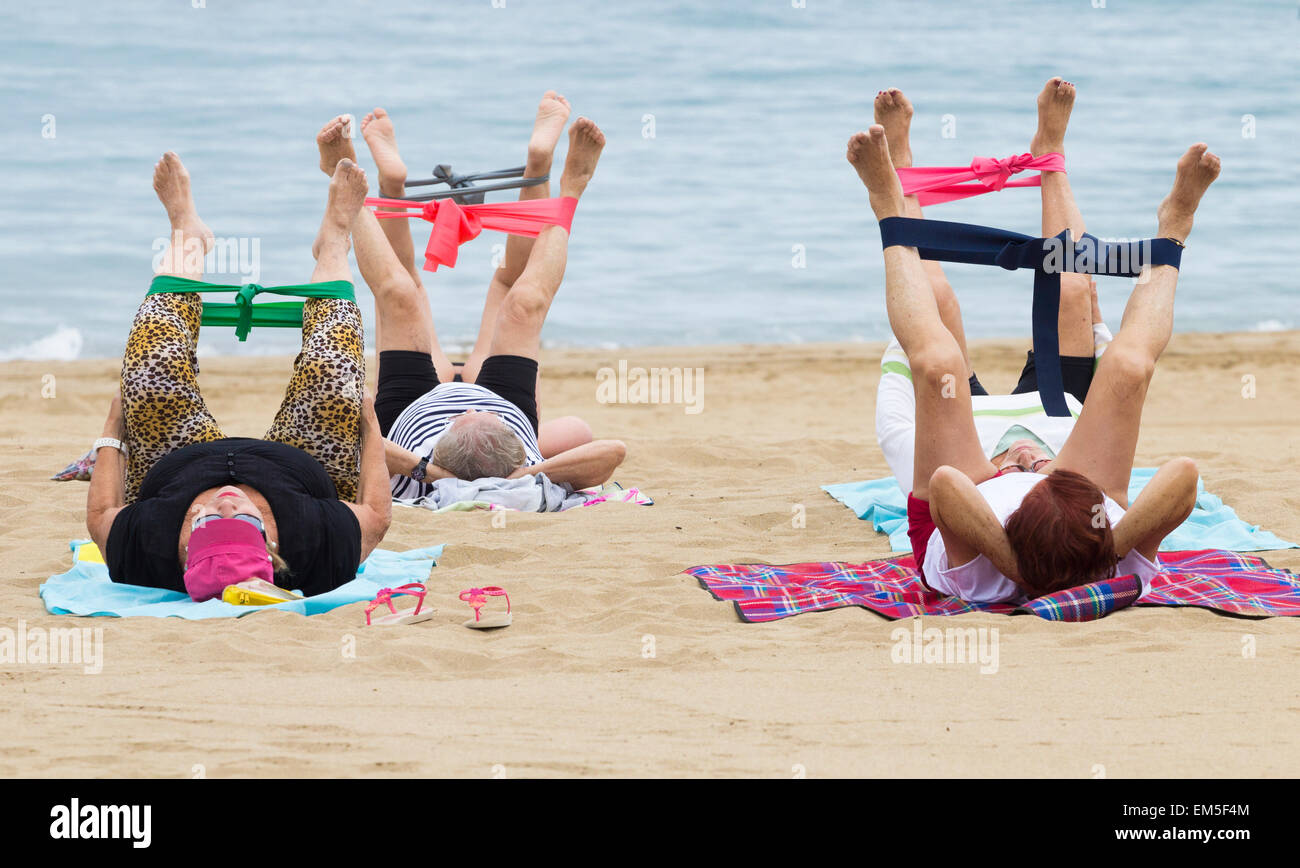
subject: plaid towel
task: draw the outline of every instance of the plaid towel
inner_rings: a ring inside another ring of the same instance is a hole
[[[1153,579],[1149,593],[1139,599],[1140,583],[1132,575],[1090,584],[1035,599],[1024,605],[972,603],[931,591],[921,583],[912,555],[861,564],[811,563],[788,565],[741,564],[696,566],[683,572],[695,577],[716,599],[733,601],[740,619],[750,622],[772,621],[800,613],[860,605],[890,619],[983,612],[1011,614],[1031,613],[1049,620],[1090,621],[1137,602],[1142,605],[1197,606],[1239,616],[1259,617],[1300,615],[1300,580],[1289,571],[1271,568],[1263,559],[1253,555],[1216,550],[1160,553],[1161,572]]]

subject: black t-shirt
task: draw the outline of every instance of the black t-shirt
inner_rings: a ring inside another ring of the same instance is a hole
[[[178,559],[179,535],[189,507],[200,491],[224,485],[246,484],[258,490],[268,501],[278,529],[279,553],[292,571],[288,586],[310,596],[332,590],[355,577],[361,554],[361,527],[353,511],[338,499],[336,489],[322,465],[302,450],[276,442],[245,438],[231,438],[183,447],[161,458],[145,476],[138,501],[123,508],[113,521],[104,554],[112,581],[184,591],[183,565]]]

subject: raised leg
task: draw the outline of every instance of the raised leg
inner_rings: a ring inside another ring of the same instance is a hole
[[[874,101],[873,110],[875,121],[884,128],[894,169],[913,166],[910,145],[910,123],[914,113],[913,105],[898,88],[878,92]],[[942,321],[957,342],[962,354],[966,377],[974,373],[970,363],[960,306],[940,263],[932,260],[922,260],[922,267],[929,281]],[[905,196],[903,217],[923,219],[922,209],[916,196]]]
[[[537,236],[523,272],[507,293],[499,308],[489,348],[489,355],[513,355],[537,359],[540,349],[540,333],[550,306],[563,278],[567,257],[568,232],[560,226],[548,226]],[[605,142],[605,136],[590,119],[579,118],[570,127],[570,145],[560,186],[560,196],[580,198],[592,176]]]
[[[154,463],[168,453],[191,444],[221,439],[224,435],[202,399],[197,380],[198,366],[195,353],[203,305],[198,293],[162,293],[145,297],[135,316],[124,353],[120,384],[127,445],[126,503],[136,501],[142,480]],[[153,186],[167,213],[171,228],[171,244],[159,264],[158,273],[198,280],[203,277],[203,258],[212,243],[212,234],[199,217],[192,197],[188,173],[176,153],[167,152],[155,167]]]
[[[943,322],[930,283],[916,249],[896,245],[884,249],[887,309],[891,328],[909,358],[916,397],[916,433],[913,496],[928,500],[930,479],[937,467],[952,465],[978,483],[990,477],[996,471],[982,451],[974,424],[966,363],[956,339]],[[873,125],[868,132],[855,134],[849,141],[847,156],[869,191],[871,205],[878,219],[904,215],[905,205],[901,185],[891,161],[885,131],[881,125]]]
[[[362,133],[377,167],[379,175],[379,196],[387,198],[399,198],[405,195],[405,183],[407,179],[407,169],[396,142],[394,125],[390,115],[383,108],[377,107],[362,120]],[[417,284],[422,286],[420,267],[416,260],[409,220],[380,220],[380,226],[398,259]]]
[[[1061,277],[1061,300],[1058,320],[1059,352],[1062,356],[1091,356],[1093,352],[1093,338],[1095,282],[1085,275],[1069,273]],[[1030,145],[1030,152],[1035,157],[1054,152],[1064,154],[1064,140],[1076,92],[1075,85],[1055,76],[1047,82],[1037,98],[1038,125]],[[1076,240],[1087,230],[1071,189],[1067,174],[1063,172],[1043,172],[1041,182],[1041,230],[1044,237],[1054,236],[1068,228]]]
[[[295,359],[293,374],[279,409],[265,438],[302,449],[321,463],[332,478],[341,501],[356,498],[359,470],[361,409],[365,386],[364,331],[358,306],[352,301],[337,299],[308,299],[304,304],[301,350]],[[327,207],[312,251],[317,260],[312,281],[351,280],[347,257],[348,239],[353,224],[363,207],[368,185],[363,170],[350,159],[340,158],[330,184]]]
[[[364,206],[354,219],[351,229],[356,260],[363,279],[374,295],[376,306],[375,342],[377,351],[404,350],[430,353],[440,381],[449,382],[452,377],[452,366],[437,342],[428,299],[423,287],[410,270],[404,266],[377,218]],[[331,159],[352,158],[352,143],[343,134],[343,115],[328,122],[317,137],[323,165]],[[366,127],[370,132],[367,141],[375,137],[374,121]],[[403,223],[400,219],[382,222]]]
[[[466,361],[462,375],[465,382],[475,382],[483,362],[489,354],[500,307],[512,287],[524,271],[535,242],[533,237],[510,235],[507,239],[504,259],[493,273],[485,300],[476,341]],[[535,177],[550,173],[555,147],[570,113],[569,101],[554,91],[547,91],[540,101],[527,151],[525,177]],[[550,182],[520,189],[519,200],[544,199],[550,197]]]
[[[1098,368],[1080,417],[1053,465],[1083,473],[1121,506],[1127,506],[1127,492],[1146,393],[1154,368],[1172,333],[1173,309],[1178,270],[1172,266],[1157,266],[1138,281],[1128,301],[1119,332],[1099,362]],[[1192,228],[1193,216],[1202,196],[1221,171],[1220,159],[1199,142],[1179,159],[1174,187],[1158,209],[1158,236],[1183,241]]]

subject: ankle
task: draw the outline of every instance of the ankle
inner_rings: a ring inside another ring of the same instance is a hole
[[[525,177],[538,177],[549,173],[551,169],[553,160],[553,150],[534,149],[530,147],[527,154],[525,168]]]

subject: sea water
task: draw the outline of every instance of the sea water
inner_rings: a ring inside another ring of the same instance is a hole
[[[327,190],[312,138],[326,118],[382,106],[391,111],[412,177],[445,162],[462,171],[520,165],[538,97],[553,87],[604,128],[609,143],[575,222],[566,279],[545,328],[546,345],[578,347],[883,339],[888,336],[878,235],[864,190],[843,157],[848,136],[871,123],[871,99],[880,88],[901,86],[916,104],[912,144],[917,165],[957,165],[1026,151],[1035,125],[1034,97],[1048,76],[1063,74],[1080,88],[1066,144],[1069,175],[1090,231],[1105,237],[1149,237],[1177,158],[1192,141],[1205,140],[1223,158],[1224,172],[1199,211],[1178,288],[1177,330],[1300,328],[1295,271],[1300,118],[1297,55],[1300,20],[1295,1],[1181,2],[1174,0],[988,0],[976,3],[789,0],[654,3],[515,0],[316,2],[298,7],[245,0],[91,3],[6,3],[0,15],[0,101],[5,159],[0,237],[0,359],[117,356],[168,224],[149,184],[153,163],[168,148],[183,156],[203,218],[230,247],[215,282],[303,283]],[[458,266],[425,277],[439,333],[452,348],[472,343],[488,278],[505,236],[487,232],[463,248]],[[986,267],[949,266],[970,337],[1028,336],[1031,276]],[[1039,234],[1037,191],[1010,190],[929,209],[928,216]],[[209,329],[200,341],[202,353],[292,352],[295,332],[258,329],[241,345],[229,330]],[[1116,329],[1131,280],[1100,278],[1102,312]],[[374,322],[370,294],[358,283],[367,322]],[[415,223],[417,250],[427,237],[427,224]],[[377,178],[360,137],[361,163]]]

